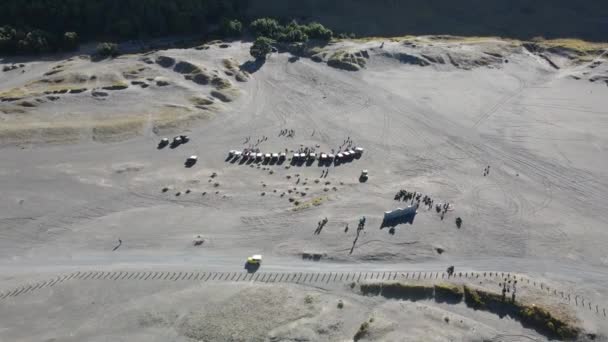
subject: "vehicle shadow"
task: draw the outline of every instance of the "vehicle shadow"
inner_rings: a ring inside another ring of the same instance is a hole
[[[247,262],[245,262],[244,267],[245,271],[246,269],[248,273],[255,273],[260,268],[260,264],[251,264]]]

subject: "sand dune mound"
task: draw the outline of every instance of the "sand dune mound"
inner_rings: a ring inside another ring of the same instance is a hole
[[[219,90],[226,89],[230,88],[232,85],[230,81],[224,78],[218,76],[214,76],[211,80],[211,85],[212,85],[217,89]]]
[[[211,79],[211,76],[205,72],[201,72],[193,75],[186,75],[185,78],[192,81],[197,84],[202,85],[208,85]]]
[[[156,63],[165,68],[168,68],[174,65],[175,63],[175,59],[170,57],[164,56],[158,56],[155,61],[156,61]]]
[[[223,102],[231,102],[235,100],[238,95],[238,92],[234,89],[227,88],[229,89],[219,90],[213,90],[210,92],[211,96],[218,99]]]
[[[413,65],[426,66],[430,65],[430,62],[424,58],[415,55],[402,52],[382,52],[381,56],[395,59],[404,64],[409,64]]]
[[[245,71],[240,69],[238,62],[232,58],[222,59],[222,63],[225,68],[225,72],[227,75],[234,76],[238,82],[247,82],[250,78],[250,74]]]
[[[481,54],[475,56],[465,53],[448,53],[447,57],[450,63],[455,67],[460,69],[469,70],[473,68],[482,67],[486,67],[490,66],[499,65],[503,63],[503,58],[491,55],[487,55]]]
[[[151,75],[151,68],[143,65],[138,65],[136,64],[135,66],[127,68],[127,69],[122,71],[122,76],[126,79],[131,80],[141,78],[144,74],[148,76]]]
[[[176,64],[175,65],[173,69],[174,71],[182,74],[192,74],[201,73],[202,71],[200,68],[193,64],[185,61],[181,61]]]

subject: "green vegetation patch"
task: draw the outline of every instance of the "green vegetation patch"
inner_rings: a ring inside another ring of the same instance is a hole
[[[328,199],[326,196],[321,196],[312,199],[309,201],[302,202],[296,201],[293,202],[295,206],[292,210],[297,211],[302,210],[310,208],[314,206],[320,206],[322,203]]]
[[[529,305],[513,301],[498,293],[473,288],[466,286],[462,287],[457,285],[443,284],[432,286],[416,284],[407,284],[396,282],[383,283],[379,282],[376,283],[360,283],[360,290],[363,295],[380,295],[386,298],[409,300],[415,301],[434,298],[439,302],[459,303],[463,299],[467,306],[476,310],[487,311],[501,316],[509,316],[520,321],[526,326],[548,337],[563,340],[572,340],[577,338],[582,331],[567,319],[558,317],[545,308],[533,304]],[[361,333],[361,337],[365,336],[366,333]]]
[[[448,284],[439,284],[434,286],[435,293],[435,297],[436,301],[443,302],[443,301],[448,302],[461,302],[464,296],[464,291],[462,287],[456,285]]]
[[[434,293],[434,289],[432,286],[407,284],[395,282],[393,283],[371,283],[361,284],[360,287],[362,294],[367,295],[382,295],[383,297],[409,300],[416,301],[416,300],[429,299],[433,298]]]
[[[508,315],[519,320],[525,325],[550,338],[557,338],[561,340],[574,340],[580,333],[580,329],[571,324],[567,319],[563,319],[555,317],[548,309],[533,305],[528,305],[518,302],[509,300],[499,294],[478,289],[474,289],[464,286],[465,302],[468,306],[478,310],[482,310],[492,312],[501,315]]]

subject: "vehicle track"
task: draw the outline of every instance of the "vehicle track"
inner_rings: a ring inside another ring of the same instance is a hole
[[[476,128],[499,110],[505,105],[515,98],[521,95],[521,94],[527,87],[526,83],[521,77],[513,76],[517,78],[519,84],[517,89],[511,94],[506,96],[501,99],[496,103],[487,111],[480,116],[474,123],[473,127]]]

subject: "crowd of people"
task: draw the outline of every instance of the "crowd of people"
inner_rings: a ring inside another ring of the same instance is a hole
[[[249,147],[256,146],[256,148],[259,144],[268,140],[268,137],[266,136],[262,136],[262,137],[257,139],[255,144],[251,143],[251,136],[247,136],[249,137],[246,137],[243,143],[244,144],[248,144],[251,146]]]
[[[402,201],[406,202],[410,201],[411,206],[415,204],[418,208],[423,203],[427,208],[428,211],[433,207],[434,201],[431,197],[427,195],[423,195],[422,193],[418,192],[410,192],[406,190],[402,189],[395,195],[394,199],[397,201]]]
[[[418,192],[412,192],[402,189],[395,194],[394,199],[398,201],[410,202],[410,205],[415,205],[417,209],[423,204],[427,210],[431,210],[434,206],[437,213],[440,214],[442,221],[447,211],[451,209],[451,204],[448,202],[435,204],[434,199],[427,195],[423,195],[422,193]],[[458,218],[457,220],[457,224],[459,228],[462,223],[462,219]]]

